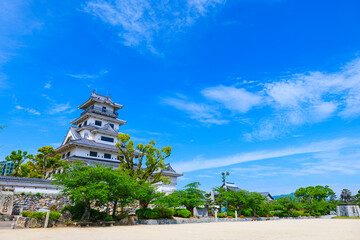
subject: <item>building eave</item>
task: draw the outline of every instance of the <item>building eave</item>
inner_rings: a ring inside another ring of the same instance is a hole
[[[125,124],[128,122],[126,121],[114,118],[104,116],[99,114],[90,113],[86,113],[83,115],[71,122],[72,125],[77,125],[83,121],[90,117],[93,117],[99,119],[106,120],[106,121],[118,123],[120,126]]]

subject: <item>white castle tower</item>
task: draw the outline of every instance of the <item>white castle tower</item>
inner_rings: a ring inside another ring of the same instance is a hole
[[[71,160],[82,160],[90,164],[96,164],[94,163],[109,165],[117,168],[120,163],[117,157],[121,157],[115,145],[118,142],[117,137],[119,133],[119,127],[127,122],[119,119],[117,111],[124,106],[113,102],[110,96],[105,96],[98,94],[93,91],[89,99],[77,108],[84,110],[81,114],[80,117],[71,122],[71,126],[61,146],[55,151],[62,155],[62,159]],[[175,190],[177,182],[177,178],[183,175],[178,173],[171,168],[170,164],[167,164],[167,169],[162,171],[163,176],[169,176],[171,183],[168,185],[158,185],[160,191],[170,193]]]

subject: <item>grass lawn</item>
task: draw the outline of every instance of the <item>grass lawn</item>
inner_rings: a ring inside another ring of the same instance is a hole
[[[332,219],[360,219],[360,217],[351,217],[339,216],[335,216],[337,217],[332,217]]]

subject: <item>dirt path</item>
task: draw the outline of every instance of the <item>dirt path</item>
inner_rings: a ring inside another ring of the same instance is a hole
[[[352,240],[360,240],[360,220],[311,219],[309,220],[288,220],[272,221],[250,222],[230,222],[212,223],[192,224],[158,225],[149,226],[143,225],[129,226],[83,228],[62,228],[40,229],[0,230],[0,239],[15,240],[49,240],[58,240],[62,239],[71,240],[112,240],[116,239],[133,240],[159,240],[163,239],[170,240],[186,240],[199,239],[209,240],[214,239],[218,240],[220,239],[233,240],[231,239],[268,240],[277,239],[284,240],[295,239],[304,240],[308,239],[315,240],[337,240],[341,239]]]

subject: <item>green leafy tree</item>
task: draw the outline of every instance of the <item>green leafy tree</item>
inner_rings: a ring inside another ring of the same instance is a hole
[[[153,186],[149,183],[145,182],[140,182],[142,183],[138,183],[134,190],[135,190],[134,199],[138,200],[141,208],[145,210],[146,209],[147,209],[150,204],[158,202],[160,198],[161,198],[166,194],[157,191],[157,187]]]
[[[134,142],[130,139],[130,135],[126,134],[119,134],[118,139],[120,142],[116,144],[120,154],[123,156],[119,158],[120,162],[119,169],[126,171],[129,175],[138,181],[144,182],[148,182],[152,184],[159,182],[168,183],[170,178],[161,176],[161,170],[167,169],[164,160],[171,155],[171,147],[169,146],[161,148],[161,150],[155,147],[155,141],[151,140],[149,143],[144,146],[143,144],[138,144],[134,149]]]
[[[253,213],[254,217],[255,216],[257,211],[261,209],[262,206],[266,199],[266,198],[259,193],[255,192],[251,192],[248,199],[248,207],[252,209]]]
[[[305,188],[300,188],[295,191],[295,196],[301,198],[301,200],[309,211],[310,215],[313,211],[318,212],[323,206],[323,204],[319,204],[319,202],[326,200],[328,198],[333,199],[337,198],[333,190],[328,187],[330,186],[322,186],[319,185],[315,186],[309,186]]]
[[[239,190],[241,191],[226,191],[226,192],[228,196],[227,198],[228,198],[229,205],[233,206],[240,216],[242,213],[242,209],[246,208],[247,207],[249,203],[250,194],[248,191],[244,190]]]
[[[138,186],[134,179],[122,171],[117,169],[117,170],[106,171],[106,175],[103,176],[103,181],[107,182],[108,194],[105,200],[113,202],[113,212],[112,214],[115,218],[117,206],[124,207],[134,201],[133,197],[135,196],[134,189]]]
[[[56,153],[52,146],[45,146],[43,147],[38,149],[38,154],[34,155],[33,161],[35,164],[37,172],[42,175],[42,179],[44,179],[47,177],[47,173],[50,171],[56,170],[63,167],[67,162],[63,160],[61,160],[61,155]]]
[[[289,196],[281,197],[278,199],[276,201],[277,208],[279,208],[282,210],[287,212],[289,217],[291,214],[291,210],[294,209],[299,209],[303,206],[302,205],[299,198],[295,196],[291,195],[287,195]]]
[[[108,175],[112,173],[112,168],[107,166],[101,165],[97,165],[95,166],[91,165],[87,166],[84,162],[75,162],[64,167],[63,172],[59,174],[55,174],[53,184],[59,185],[63,193],[68,195],[73,201],[79,203],[83,203],[85,209],[83,214],[80,220],[88,221],[90,216],[91,204],[102,205],[109,201],[114,196],[109,193],[114,189],[109,185],[115,181],[108,182],[109,178],[115,177]]]
[[[199,190],[198,188],[201,184],[198,182],[194,182],[184,186],[186,187],[182,190],[176,191],[173,193],[178,199],[178,204],[181,206],[185,206],[187,210],[189,210],[193,215],[193,211],[195,207],[199,207],[204,205],[206,201],[205,200],[205,191]]]
[[[31,178],[41,178],[42,176],[37,170],[35,164],[31,161],[27,161],[27,162],[21,165],[19,171],[19,175],[20,177]]]
[[[8,162],[12,162],[14,165],[14,169],[12,175],[16,177],[19,177],[20,175],[19,170],[20,172],[20,165],[24,163],[26,159],[28,159],[32,157],[32,155],[28,155],[27,151],[23,151],[19,150],[17,151],[13,151],[12,150],[11,155],[5,157],[5,160]]]

